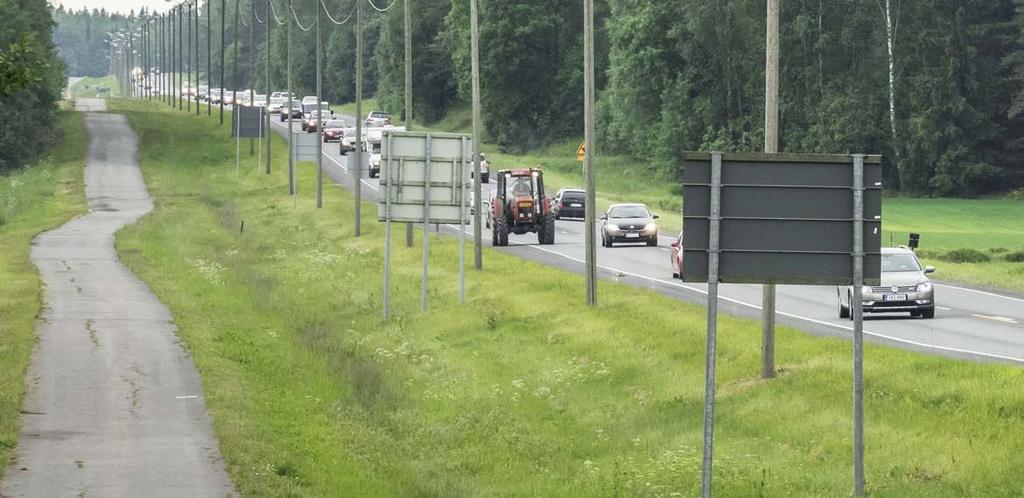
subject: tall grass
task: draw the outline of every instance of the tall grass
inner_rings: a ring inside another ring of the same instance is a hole
[[[247,167],[235,178],[232,146],[214,120],[184,116],[136,103],[120,104],[141,136],[141,160],[157,209],[118,237],[119,256],[168,304],[202,374],[207,402],[228,468],[242,493],[249,496],[696,496],[699,492],[705,311],[646,291],[602,282],[599,308],[584,308],[582,280],[577,276],[486,249],[484,271],[467,274],[467,304],[456,304],[456,242],[444,238],[431,243],[429,313],[419,312],[419,249],[393,248],[393,320],[380,320],[383,237],[371,205],[364,206],[363,237],[354,238],[351,197],[339,189],[327,190],[324,210],[313,207],[313,169],[300,165],[300,197],[293,208],[282,167],[268,178]],[[1024,491],[1018,472],[1024,462],[1024,407],[1024,370],[1000,365],[978,365],[868,345],[866,355],[868,488],[873,496],[1020,496]],[[850,347],[845,341],[812,337],[787,328],[779,329],[779,378],[768,383],[758,379],[760,329],[755,323],[723,317],[720,323],[718,409],[715,486],[719,496],[840,496],[850,494]],[[274,157],[282,158],[283,142],[274,138]]]

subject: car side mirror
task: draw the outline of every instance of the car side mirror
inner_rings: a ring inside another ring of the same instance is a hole
[[[603,215],[598,219],[603,220],[607,220],[608,218],[608,216],[607,215]]]
[[[927,266],[924,271],[925,274],[930,274],[935,272],[936,270],[936,268],[932,266]]]
[[[659,215],[655,215],[657,214],[653,215],[652,219],[658,219],[659,217]]]

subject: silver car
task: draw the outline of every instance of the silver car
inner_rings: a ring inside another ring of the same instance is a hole
[[[862,308],[864,313],[909,312],[913,317],[934,318],[935,310],[934,288],[927,275],[935,271],[934,267],[923,267],[914,252],[907,248],[883,248],[881,256],[881,286],[863,286]],[[838,288],[839,318],[852,318],[851,305],[853,291],[852,287]]]

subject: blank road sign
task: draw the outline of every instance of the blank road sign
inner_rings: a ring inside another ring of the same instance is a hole
[[[853,273],[853,229],[854,223],[853,156],[847,155],[764,154],[722,154],[720,212],[720,253],[719,282],[735,283],[850,285]],[[684,157],[684,281],[706,282],[708,278],[708,260],[711,189],[711,153],[686,153]],[[864,156],[864,276],[868,285],[880,285],[882,170],[880,156]]]
[[[266,136],[266,115],[263,107],[244,107],[236,106],[234,110],[237,114],[236,118],[233,121],[233,131],[237,137],[244,138],[257,138]]]
[[[468,221],[471,160],[472,142],[469,135],[459,134],[386,131],[382,146],[380,186],[382,190],[379,200],[378,217],[380,221],[411,222],[423,222],[426,216],[430,223],[459,223]]]

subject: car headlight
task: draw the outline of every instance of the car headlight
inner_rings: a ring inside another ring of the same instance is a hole
[[[932,283],[928,281],[918,284],[916,291],[922,293],[926,293],[932,291]]]
[[[620,229],[618,225],[612,224],[608,224],[607,226],[606,224],[606,229],[610,232],[618,232]]]
[[[657,225],[654,223],[649,223],[644,228],[645,232],[650,233],[655,233],[657,230]]]

